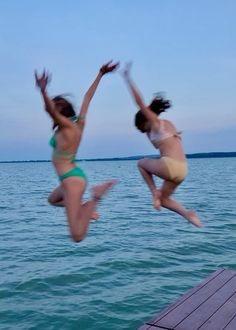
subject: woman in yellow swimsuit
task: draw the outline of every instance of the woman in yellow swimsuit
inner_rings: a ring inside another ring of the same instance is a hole
[[[52,99],[48,95],[46,89],[50,79],[48,74],[44,72],[40,77],[35,71],[36,86],[40,89],[44,102],[46,111],[53,120],[53,128],[55,128],[55,132],[49,143],[53,148],[52,161],[60,180],[60,184],[50,195],[48,199],[49,203],[55,206],[64,206],[66,210],[69,227],[72,239],[77,243],[84,239],[91,219],[96,209],[97,203],[108,190],[115,184],[115,180],[110,180],[102,184],[92,187],[92,199],[82,205],[82,197],[85,191],[87,184],[87,179],[85,174],[82,169],[76,166],[75,161],[76,152],[80,144],[85,124],[85,120],[89,105],[92,98],[103,75],[114,71],[117,67],[119,63],[113,64],[109,62],[101,67],[94,81],[89,88],[84,97],[82,105],[78,116],[77,117],[72,105],[63,96],[58,96]]]
[[[187,163],[182,144],[181,138],[174,125],[169,120],[160,120],[159,115],[171,106],[169,101],[165,100],[161,97],[156,97],[149,106],[145,105],[140,94],[132,81],[130,77],[130,64],[128,64],[123,73],[124,78],[133,96],[136,103],[140,109],[136,114],[135,119],[135,125],[141,132],[146,134],[150,141],[160,152],[160,159],[152,159],[144,158],[138,162],[138,167],[153,196],[153,204],[155,208],[159,210],[161,206],[171,210],[181,215],[195,226],[199,227],[203,226],[197,215],[194,211],[188,210],[170,197],[176,189],[183,181],[187,174]],[[157,176],[164,180],[162,187],[158,190],[154,181],[153,175]]]

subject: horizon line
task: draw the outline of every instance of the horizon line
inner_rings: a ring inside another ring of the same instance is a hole
[[[94,158],[88,158],[76,159],[76,161],[110,161],[119,160],[137,160],[141,159],[145,157],[152,158],[160,158],[160,156],[159,155],[155,155],[151,154],[153,155],[144,155],[126,156],[114,157]],[[187,158],[217,158],[232,157],[236,157],[236,151],[232,151],[228,152],[204,152],[185,154]],[[30,159],[32,160],[0,160],[0,163],[11,163],[40,162],[51,162],[51,160],[36,160]]]

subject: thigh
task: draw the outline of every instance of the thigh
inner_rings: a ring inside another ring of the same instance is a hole
[[[53,204],[61,201],[62,199],[63,201],[63,189],[61,185],[60,185],[52,191],[48,198],[48,201]]]
[[[75,232],[78,226],[78,219],[79,221],[80,212],[82,204],[82,197],[84,193],[86,186],[86,181],[83,179],[79,177],[70,177],[62,181],[62,185],[64,197],[64,201],[67,217],[71,232]]]
[[[162,159],[158,159],[144,158],[145,159],[141,159],[138,163],[138,167],[139,166],[151,174],[153,174],[165,180],[167,180],[171,177],[170,176],[168,168],[165,163]]]
[[[179,183],[177,183],[170,181],[164,181],[164,182],[161,188],[161,197],[164,198],[169,198],[174,192],[179,185]]]

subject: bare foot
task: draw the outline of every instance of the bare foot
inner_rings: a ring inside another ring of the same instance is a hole
[[[153,195],[153,207],[158,210],[160,210],[161,206],[161,200],[160,202],[161,192],[157,190],[156,190]]]
[[[98,212],[96,211],[94,211],[91,216],[91,220],[98,220],[100,216]]]
[[[95,199],[99,201],[109,189],[110,189],[118,182],[115,180],[110,180],[98,185],[97,185],[92,188],[92,195],[93,199]]]
[[[199,228],[203,227],[203,224],[202,223],[195,212],[193,211],[188,211],[186,219],[194,225]]]

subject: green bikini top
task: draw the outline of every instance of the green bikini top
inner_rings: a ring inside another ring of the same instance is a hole
[[[61,150],[58,149],[56,143],[55,136],[55,132],[50,139],[49,141],[49,145],[54,149],[53,154],[53,158],[58,160],[65,161],[70,161],[75,162],[76,154],[77,153],[72,153]],[[70,118],[73,122],[75,122],[82,118],[78,116],[74,116]]]
[[[53,152],[53,159],[59,160],[62,161],[70,161],[75,162],[76,154],[77,153],[72,153],[61,150],[58,149],[56,145],[55,137],[55,133],[51,138],[49,142],[50,146],[54,149]]]

